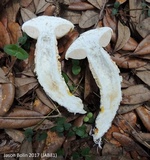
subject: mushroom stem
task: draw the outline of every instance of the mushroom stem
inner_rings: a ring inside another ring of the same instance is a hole
[[[39,82],[43,88],[47,95],[59,104],[63,106],[69,111],[75,113],[85,113],[85,111],[83,109],[83,105],[81,99],[72,95],[69,90],[61,74],[61,64],[58,59],[60,58],[57,47],[57,41],[54,35],[54,33],[43,33],[45,32],[41,33],[37,41],[35,53],[35,72],[37,73],[37,77]]]

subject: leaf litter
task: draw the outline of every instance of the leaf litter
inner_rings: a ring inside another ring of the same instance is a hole
[[[149,111],[150,97],[150,83],[149,79],[150,75],[150,67],[149,23],[149,19],[148,15],[149,5],[148,1],[138,2],[130,0],[122,1],[118,0],[119,4],[117,14],[113,16],[112,11],[114,6],[114,2],[103,0],[95,0],[97,1],[86,0],[83,2],[79,0],[74,1],[70,0],[58,1],[32,0],[10,1],[0,2],[1,11],[0,22],[0,103],[0,111],[1,115],[0,120],[0,127],[1,129],[0,138],[4,140],[0,142],[0,152],[2,159],[4,153],[37,153],[44,154],[53,152],[57,153],[58,157],[64,157],[67,159],[73,159],[77,156],[82,159],[87,158],[113,158],[118,158],[118,154],[125,159],[136,159],[140,158],[145,160],[149,160],[150,122],[150,115]],[[59,50],[61,58],[62,68],[63,72],[68,76],[68,86],[72,91],[73,94],[77,95],[84,101],[86,110],[93,113],[93,121],[98,112],[100,95],[98,89],[88,68],[88,64],[86,60],[80,61],[80,65],[81,69],[79,75],[73,75],[72,70],[72,63],[70,59],[67,63],[64,59],[65,53],[70,44],[83,32],[99,26],[97,25],[111,27],[113,31],[113,36],[111,41],[107,50],[120,69],[123,80],[122,85],[122,94],[123,98],[116,116],[111,127],[104,136],[101,152],[97,152],[97,148],[93,144],[91,137],[81,138],[80,133],[88,133],[94,124],[94,121],[84,122],[84,116],[74,115],[71,114],[47,97],[38,82],[34,73],[34,64],[33,64],[35,45],[35,41],[31,39],[27,39],[28,44],[22,47],[29,53],[29,57],[25,60],[13,60],[15,58],[4,53],[3,47],[7,44],[16,44],[18,39],[22,34],[21,27],[24,22],[32,18],[42,15],[55,15],[69,20],[76,25],[75,30],[58,41]],[[71,123],[70,138],[65,130],[62,137],[50,129],[55,126],[56,119],[61,116],[66,117],[66,121]],[[81,127],[85,125],[86,130],[77,130],[78,135],[71,132],[74,127]],[[30,130],[29,135],[25,134],[26,129]],[[85,149],[87,151],[85,155],[80,151]],[[7,67],[7,73],[4,72],[3,67]],[[10,75],[14,80],[10,81]],[[87,152],[90,147],[90,154]],[[44,137],[41,139],[35,137]]]

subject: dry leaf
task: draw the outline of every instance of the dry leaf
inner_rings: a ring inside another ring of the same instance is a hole
[[[42,88],[37,88],[36,91],[37,96],[41,101],[42,102],[47,106],[51,108],[52,109],[56,109],[54,106],[54,105],[49,99],[46,94],[43,90]]]
[[[105,154],[106,156],[108,155],[112,155],[114,156],[112,157],[117,156],[122,154],[122,150],[121,147],[116,147],[116,145],[109,143],[105,143],[104,147],[103,145],[102,153],[103,157]],[[101,158],[100,157],[100,159],[101,159]]]
[[[144,107],[142,106],[141,106],[137,108],[136,111],[142,122],[148,131],[150,131],[150,111]]]
[[[145,19],[139,22],[139,23],[136,27],[136,29],[143,38],[145,38],[149,33],[150,35],[150,17],[149,17]]]
[[[121,68],[125,68],[129,69],[130,67],[130,69],[134,68],[138,68],[143,66],[147,64],[147,62],[137,58],[133,58],[128,56],[124,56],[119,53],[115,53],[115,54],[111,56],[112,60],[116,62],[117,65]]]
[[[120,146],[120,143],[116,140],[113,138],[112,133],[115,132],[120,132],[119,128],[113,124],[112,125],[106,133],[105,136],[106,140],[110,142],[112,144],[116,145],[117,147]]]
[[[43,14],[44,15],[52,16],[53,15],[56,8],[54,5],[49,5],[45,10]]]
[[[10,40],[9,35],[6,29],[2,23],[0,21],[0,48],[2,49],[6,44],[10,44]]]
[[[32,147],[32,142],[29,142],[26,138],[21,145],[21,147],[19,153],[21,155],[29,155],[27,156],[23,156],[18,159],[20,160],[33,160],[33,156],[31,156],[33,152]],[[32,157],[29,157],[30,156]]]
[[[99,17],[99,15],[97,11],[93,10],[88,10],[84,12],[83,12],[81,17],[79,23],[80,28],[88,28],[98,23]]]
[[[12,44],[16,44],[18,40],[18,38],[22,36],[21,28],[19,24],[14,22],[9,22],[8,25],[8,31],[10,35],[11,42]]]
[[[106,9],[106,14],[104,15],[103,22],[104,27],[109,27],[113,30],[113,34],[111,39],[112,39],[113,42],[116,42],[117,37],[116,33],[117,35],[117,22],[115,16],[112,16],[111,13],[111,9],[110,11],[107,7]]]
[[[10,137],[16,142],[22,143],[23,139],[24,141],[25,136],[22,131],[14,129],[5,129],[5,131],[9,136]]]
[[[81,11],[86,10],[94,9],[94,6],[86,2],[77,2],[75,3],[70,3],[68,7],[68,9],[73,10],[77,10]]]
[[[21,8],[20,13],[21,11],[21,16],[23,20],[23,22],[25,22],[31,19],[36,17],[36,15],[32,12],[29,10],[25,8]]]
[[[62,13],[62,17],[70,21],[74,24],[78,24],[79,22],[80,16],[81,18],[81,13],[77,12],[79,11],[74,11],[66,10],[66,11]]]
[[[133,54],[136,55],[141,55],[150,54],[150,35],[149,35],[143,39],[138,45],[136,49]]]
[[[133,86],[132,86],[126,89],[124,89],[122,90],[122,94],[123,98],[121,103],[124,104],[136,104],[145,102],[149,100],[150,98],[150,91],[145,85],[141,84]]]
[[[138,43],[131,37],[130,37],[126,44],[122,47],[122,50],[130,51],[134,51],[138,45]]]
[[[136,72],[136,75],[146,84],[150,86],[150,71],[148,70],[146,71],[140,71]]]
[[[22,7],[26,7],[30,5],[29,4],[33,1],[31,0],[20,0],[20,4]]]
[[[117,41],[115,46],[114,51],[115,52],[121,49],[123,49],[121,48],[125,46],[125,45],[128,41],[130,37],[130,31],[128,27],[123,25],[119,20],[118,25],[118,34]]]
[[[10,72],[8,75],[9,82],[8,82],[4,84],[0,84],[0,116],[2,116],[6,114],[10,108],[14,100],[15,93],[14,78],[13,74]],[[3,69],[6,75],[7,72],[8,74],[9,69],[7,68],[3,68]]]
[[[8,22],[16,22],[16,18],[19,10],[20,8],[19,1],[17,0],[12,0],[14,1],[9,1],[9,2],[5,10],[7,14]]]
[[[95,1],[91,0],[86,0],[89,2],[94,6],[99,9],[101,9],[101,8],[106,2],[106,0],[93,0]]]
[[[51,4],[49,3],[44,0],[40,0],[36,8],[36,14],[38,14],[45,11],[45,9]]]
[[[7,141],[9,140],[3,140],[2,139],[2,142],[0,146],[0,154],[5,154],[18,153],[20,148],[20,145],[17,141],[17,143],[12,140]],[[14,157],[9,157],[9,159],[14,160],[16,160],[12,158]],[[3,142],[3,141],[4,141],[4,145]],[[6,139],[8,139],[7,137]]]
[[[48,135],[46,140],[46,144],[44,148],[43,154],[46,153],[54,153],[60,148],[63,143],[65,139],[64,135],[63,137],[62,135],[61,137],[57,135],[57,133],[49,131],[48,130],[47,135]]]
[[[125,3],[127,0],[115,0],[121,4]]]
[[[33,108],[32,109],[37,112],[38,112],[43,115],[46,115],[52,111],[52,109],[47,106],[40,101],[39,99],[35,99],[33,106]]]
[[[123,80],[122,81],[121,87],[123,88],[127,88],[131,86],[136,85],[136,82],[133,76],[129,73],[122,73],[121,75]]]
[[[132,105],[128,104],[130,105],[120,105],[118,111],[117,110],[118,114],[124,114],[132,111],[141,105],[142,104]]]
[[[130,131],[134,130],[132,129],[136,127],[137,121],[137,117],[136,113],[132,112],[128,112],[128,113],[121,115],[119,115],[115,118],[114,123],[120,130],[120,132],[128,133],[128,134],[132,132]]]
[[[142,147],[141,147],[130,138],[120,133],[116,132],[114,132],[113,135],[113,137],[119,141],[125,149],[127,151],[136,151],[140,156],[149,157],[149,156]]]
[[[40,121],[42,120],[38,117],[43,116],[40,113],[33,111],[25,109],[20,108],[16,108],[14,109],[4,117],[1,117],[0,120],[0,127],[1,129],[8,128],[23,128],[30,127],[36,124]],[[32,117],[32,119],[29,118]],[[36,117],[35,119],[33,118]],[[15,118],[12,118],[13,117]]]

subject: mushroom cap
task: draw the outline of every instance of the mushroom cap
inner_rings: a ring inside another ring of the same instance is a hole
[[[102,47],[103,47],[107,46],[110,41],[112,34],[112,29],[109,27],[103,27],[99,28],[93,29],[81,34],[79,38],[74,41],[68,49],[65,56],[66,59],[70,58],[77,59],[82,59],[86,58],[87,54],[89,50],[89,47],[94,47],[98,45]]]
[[[49,33],[51,32],[55,34],[57,39],[62,37],[68,33],[68,32],[74,28],[74,25],[69,21],[65,19],[59,17],[47,16],[41,16],[34,18],[26,22],[22,25],[22,30],[25,32],[31,37],[35,39],[37,39],[42,32],[49,32]]]

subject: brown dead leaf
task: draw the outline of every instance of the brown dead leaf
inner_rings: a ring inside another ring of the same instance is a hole
[[[25,139],[21,145],[19,153],[21,155],[29,155],[27,156],[23,156],[18,159],[21,160],[30,160],[28,159],[33,160],[33,156],[29,157],[31,153],[32,154],[33,153],[32,146],[32,142],[29,142],[29,141]]]
[[[24,78],[15,78],[16,93],[16,98],[19,98],[23,96],[32,89],[38,85],[37,79],[30,77],[31,78],[26,77]]]
[[[9,1],[9,2],[5,10],[7,14],[8,22],[16,22],[16,18],[19,10],[20,8],[19,1],[17,0],[12,0],[14,1]]]
[[[26,7],[30,5],[29,4],[33,1],[31,0],[20,0],[20,4],[22,7]]]
[[[33,18],[37,17],[34,13],[29,10],[25,8],[21,8],[21,10],[20,11],[23,22],[25,22]]]
[[[146,71],[140,71],[136,72],[136,75],[146,84],[150,86],[150,78],[149,80],[150,76],[150,71],[148,70]]]
[[[8,82],[4,84],[0,84],[0,116],[2,116],[6,114],[10,108],[14,100],[15,93],[14,78],[13,74],[11,73],[9,73],[8,76],[9,82]],[[3,70],[5,73],[5,74],[9,71],[8,68],[3,68]]]
[[[138,45],[138,43],[131,37],[130,37],[126,44],[122,47],[122,50],[130,51],[134,51]]]
[[[73,10],[77,10],[81,11],[86,10],[94,9],[94,6],[86,2],[77,2],[75,3],[70,3],[68,7],[68,9]]]
[[[133,86],[132,86],[126,89],[124,89],[122,90],[122,94],[123,98],[121,103],[124,104],[136,104],[145,102],[149,100],[150,98],[150,91],[145,85],[141,84]]]
[[[0,83],[8,83],[9,81],[9,80],[4,71],[1,67],[0,70]]]
[[[8,31],[10,35],[10,39],[12,44],[16,44],[18,40],[18,38],[22,36],[21,28],[19,24],[14,22],[9,22],[8,25]]]
[[[64,11],[62,14],[62,18],[63,17],[68,20],[72,22],[74,24],[78,24],[81,16],[81,13],[77,12],[79,11],[74,11],[66,10],[68,11]]]
[[[113,124],[112,125],[106,133],[105,136],[106,140],[112,144],[113,144],[118,147],[119,145],[120,147],[120,144],[117,140],[113,138],[112,133],[115,132],[120,132],[119,128]]]
[[[7,113],[5,117],[1,117],[0,120],[0,127],[1,129],[8,128],[23,128],[30,127],[36,124],[40,121],[42,120],[38,117],[43,116],[40,113],[33,111],[21,108],[14,108],[11,112]],[[29,118],[32,117],[32,119]],[[36,117],[35,119],[33,118]]]
[[[113,30],[113,34],[111,39],[112,39],[113,42],[116,42],[117,36],[117,22],[115,16],[112,16],[111,13],[111,9],[110,11],[107,7],[106,9],[106,14],[104,15],[103,22],[104,27],[109,27]]]
[[[128,27],[124,25],[119,21],[118,22],[118,35],[116,44],[114,49],[114,53],[115,52],[119,50],[123,48],[122,47],[126,46],[125,45],[128,41],[130,37],[130,31]]]
[[[141,55],[150,54],[150,35],[149,35],[143,39],[139,44],[135,50],[133,54],[136,55]]]
[[[49,99],[46,94],[43,90],[42,88],[37,88],[36,91],[37,96],[41,101],[42,102],[47,106],[51,108],[51,109],[55,109],[54,105],[53,104]]]
[[[51,4],[49,3],[48,2],[44,0],[40,0],[36,8],[36,12],[34,13],[38,14],[45,11],[45,9]]]
[[[115,118],[114,123],[119,129],[121,133],[122,132],[123,132],[128,134],[132,132],[130,131],[134,130],[132,129],[135,128],[137,121],[137,117],[136,113],[132,112],[129,112],[122,115],[119,115]]]
[[[128,73],[121,73],[122,79],[121,87],[124,88],[126,88],[130,86],[136,85],[136,82],[133,76]]]
[[[121,54],[117,52],[115,54],[111,56],[112,60],[116,62],[117,65],[121,68],[125,68],[129,69],[130,67],[130,69],[134,68],[138,68],[143,66],[147,64],[147,62],[137,58],[126,56],[124,54],[124,56]]]
[[[118,140],[125,149],[127,151],[136,151],[140,156],[149,157],[149,156],[143,148],[138,145],[138,144],[133,141],[133,139],[130,139],[132,138],[126,136],[122,134],[117,132],[113,132],[113,137]]]
[[[104,4],[105,2],[106,4],[106,0],[94,0],[96,1],[91,0],[87,0],[87,1],[97,8],[100,9],[101,9],[101,8]]]
[[[103,145],[102,153],[103,157],[105,154],[106,156],[109,155],[117,156],[122,154],[122,148],[120,147],[116,147],[116,145],[109,143],[105,143],[104,147]]]
[[[136,108],[136,111],[141,120],[148,131],[150,131],[150,111],[143,106],[139,106],[141,107]]]
[[[144,20],[140,21],[138,25],[137,24],[136,29],[143,38],[144,38],[148,35],[150,34],[150,17],[146,18]]]
[[[98,23],[99,17],[99,15],[97,11],[93,10],[88,10],[84,12],[83,12],[79,22],[79,27],[82,28],[88,28]]]
[[[38,112],[43,115],[46,115],[51,112],[52,109],[47,106],[44,104],[38,99],[37,98],[34,102],[33,107],[32,109],[37,112]]]
[[[120,114],[124,114],[132,111],[141,105],[142,104],[138,104],[136,105],[120,105],[118,110],[117,113]]]
[[[22,143],[25,137],[25,136],[22,131],[14,129],[5,129],[5,131],[9,136],[10,137],[16,142]]]
[[[20,148],[20,144],[17,142],[12,141],[14,140],[9,141],[11,140],[6,140],[5,143],[0,145],[0,154],[5,154],[9,153],[7,154],[14,153],[18,153]],[[12,158],[14,157],[11,157],[11,160],[14,160],[16,160]]]
[[[2,49],[6,44],[10,44],[10,38],[8,33],[6,29],[2,23],[1,21],[0,23],[0,48]]]
[[[47,135],[48,135],[46,140],[46,144],[44,148],[43,154],[46,153],[54,153],[60,148],[63,143],[65,139],[64,135],[63,137],[62,135],[61,137],[57,135],[57,133],[49,131],[48,130]]]
[[[53,15],[56,8],[54,5],[49,5],[45,10],[43,14],[44,15],[52,16]]]

